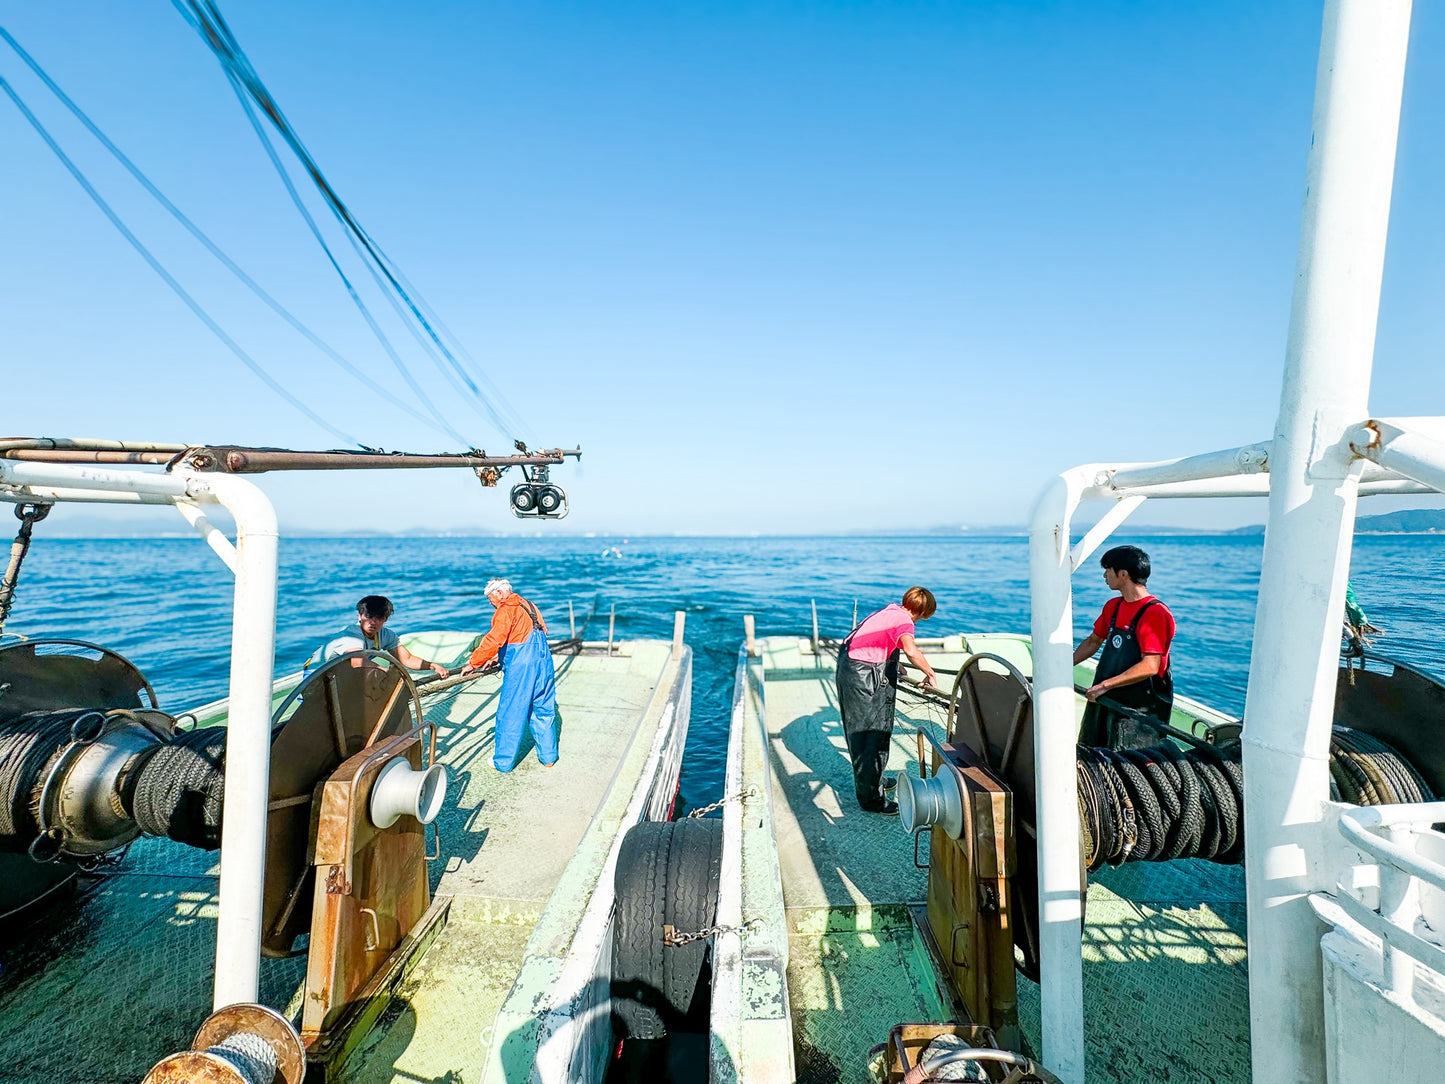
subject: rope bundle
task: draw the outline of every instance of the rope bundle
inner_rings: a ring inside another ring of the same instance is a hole
[[[174,734],[172,739],[135,756],[119,779],[113,798],[147,835],[162,836],[206,850],[219,848],[223,804],[225,728],[208,728]],[[0,849],[25,852],[41,834],[40,807],[45,783],[58,758],[73,741],[92,741],[104,731],[108,717],[116,713],[86,708],[24,714],[0,724]]]
[[[73,730],[86,730],[96,721],[103,720],[103,714],[85,709],[69,709],[60,711],[27,713],[0,724],[0,847],[24,851],[40,834],[39,811],[41,792],[50,765],[71,740]]]
[[[1231,865],[1243,859],[1243,774],[1238,743],[1214,747],[1181,749],[1173,744],[1130,750],[1078,747],[1077,773],[1082,855],[1089,871],[1129,861],[1166,861],[1178,858],[1199,858]],[[1431,789],[1416,769],[1388,744],[1361,731],[1334,726],[1330,757],[1331,799],[1364,805],[1433,801]]]
[[[1415,768],[1391,746],[1363,731],[1336,726],[1332,737],[1330,763],[1330,799],[1361,805],[1373,805],[1426,802],[1435,799],[1431,789]]]
[[[159,746],[133,769],[134,785],[128,805],[132,816],[146,835],[166,837],[205,850],[216,850],[220,845],[224,789],[225,728],[203,728],[175,734],[171,743]]]
[[[1229,760],[1212,750],[1183,750],[1167,744],[1145,749],[1123,750],[1079,747],[1077,767],[1083,855],[1090,871],[1107,864],[1117,865],[1125,861],[1164,861],[1180,858],[1203,858],[1223,863],[1237,863],[1242,855],[1242,774],[1238,760]]]

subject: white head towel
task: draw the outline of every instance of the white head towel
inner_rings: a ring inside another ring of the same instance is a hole
[[[485,595],[490,596],[496,593],[509,594],[513,591],[510,583],[507,579],[498,577],[490,580],[486,583],[484,590]]]

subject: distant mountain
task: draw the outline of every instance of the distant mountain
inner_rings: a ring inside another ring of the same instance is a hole
[[[1356,534],[1430,534],[1445,533],[1445,509],[1410,509],[1357,518],[1356,525]]]
[[[1355,534],[1445,534],[1445,509],[1410,509],[1356,518]],[[1264,525],[1258,524],[1233,529],[1222,533],[1232,535],[1260,535],[1264,533]]]

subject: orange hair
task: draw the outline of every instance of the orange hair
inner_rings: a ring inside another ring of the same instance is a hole
[[[918,620],[929,619],[936,611],[936,600],[931,591],[920,586],[912,586],[904,593],[901,604],[908,611]]]

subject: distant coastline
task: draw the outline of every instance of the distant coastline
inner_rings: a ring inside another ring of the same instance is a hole
[[[399,531],[306,528],[282,525],[282,537],[315,539],[338,538],[556,538],[610,540],[652,537],[664,538],[709,537],[767,538],[806,537],[857,538],[882,537],[1025,537],[1028,529],[1023,525],[950,526],[826,531],[805,535],[789,532],[754,532],[724,535],[699,532],[580,531],[561,529],[503,531],[461,528],[449,529],[416,528]],[[194,539],[192,531],[148,520],[113,520],[98,516],[83,515],[46,522],[43,533],[47,538],[79,540],[123,540]],[[1411,509],[1357,518],[1356,535],[1445,535],[1445,509]],[[1129,524],[1123,533],[1139,536],[1258,536],[1264,534],[1264,524],[1222,529],[1140,524]]]

